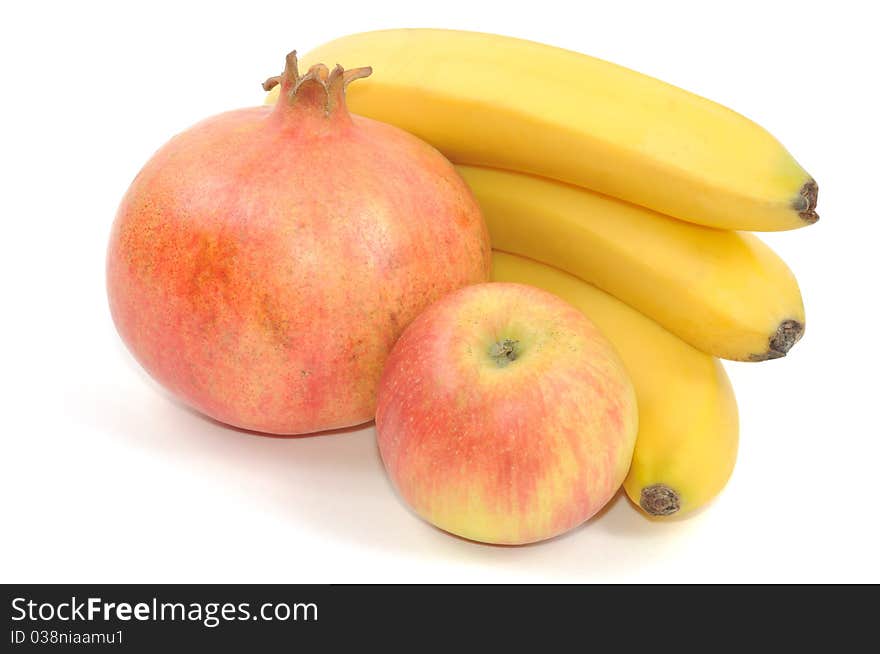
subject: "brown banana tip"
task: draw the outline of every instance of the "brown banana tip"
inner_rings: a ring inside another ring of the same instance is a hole
[[[750,360],[758,362],[785,357],[788,352],[801,338],[804,332],[804,326],[801,322],[794,320],[784,320],[779,326],[774,334],[770,337],[767,351],[761,354],[754,354],[750,356]]]
[[[792,203],[792,208],[797,211],[800,218],[807,224],[813,224],[819,220],[819,216],[815,210],[817,205],[818,195],[818,184],[811,178],[802,186],[796,198]]]
[[[643,488],[641,492],[639,505],[645,512],[652,516],[668,516],[677,513],[681,507],[681,502],[679,494],[674,490],[665,484],[659,483]]]

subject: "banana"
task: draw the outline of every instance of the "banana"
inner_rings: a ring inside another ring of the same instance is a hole
[[[718,230],[681,222],[649,210],[573,186],[518,173],[458,165],[459,172],[473,189],[488,224],[493,247],[553,265],[593,284],[644,313],[693,346],[709,354],[731,360],[760,361],[784,356],[803,333],[805,321],[803,304],[796,279],[782,260],[768,247],[751,234]]]
[[[482,33],[429,29],[399,29],[356,34],[337,39],[315,49],[303,58],[305,67],[317,63],[373,66],[373,76],[349,90],[347,104],[353,112],[396,125],[428,141],[455,162],[527,172],[585,187],[691,222],[726,229],[768,231],[794,229],[816,221],[817,184],[774,137],[755,123],[720,105],[640,73],[578,53],[518,39]]]
[[[629,306],[568,274],[540,263],[506,253],[493,252],[492,280],[530,284],[554,293],[579,309],[593,321],[618,351],[634,383],[639,407],[639,430],[633,461],[623,487],[631,500],[651,516],[685,515],[707,504],[721,491],[733,471],[738,447],[738,415],[736,401],[727,375],[717,359],[696,350]]]

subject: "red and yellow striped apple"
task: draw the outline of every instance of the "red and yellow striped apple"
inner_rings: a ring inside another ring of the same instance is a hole
[[[451,293],[430,306],[404,332],[388,357],[379,388],[376,424],[380,452],[387,471],[401,496],[420,516],[440,528],[469,539],[497,544],[521,544],[550,538],[578,526],[602,508],[618,490],[629,468],[637,431],[637,408],[633,387],[617,353],[595,326],[578,310],[546,291],[522,284],[492,283],[470,286]]]

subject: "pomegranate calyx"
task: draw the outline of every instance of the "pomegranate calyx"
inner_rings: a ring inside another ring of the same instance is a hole
[[[285,97],[288,104],[292,104],[297,100],[298,94],[302,90],[316,85],[323,90],[323,108],[325,116],[329,116],[337,106],[343,102],[345,89],[351,81],[369,76],[372,72],[372,67],[363,67],[345,70],[338,63],[331,72],[324,64],[316,64],[310,67],[307,73],[303,75],[299,74],[297,53],[295,49],[286,56],[285,69],[281,75],[270,77],[262,85],[264,90],[268,92],[277,85],[281,84],[281,96],[278,104]]]

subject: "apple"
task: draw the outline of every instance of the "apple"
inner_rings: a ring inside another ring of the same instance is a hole
[[[444,530],[471,540],[500,544],[522,544],[550,538],[574,528],[598,512],[617,492],[629,469],[637,432],[637,406],[632,382],[613,347],[586,316],[557,296],[532,286],[508,283],[483,283],[459,289],[435,302],[408,326],[388,356],[378,389],[376,424],[379,451],[390,478],[403,499],[425,520]]]

